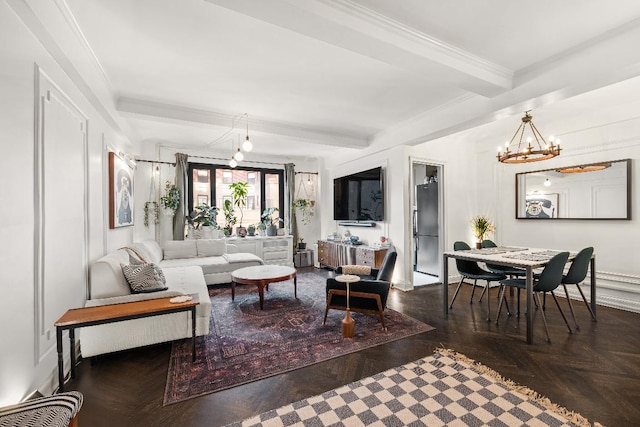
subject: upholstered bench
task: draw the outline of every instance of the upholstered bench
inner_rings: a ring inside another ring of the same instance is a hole
[[[77,416],[83,401],[83,397],[81,393],[77,392],[66,392],[50,396],[33,399],[11,406],[0,408],[0,427],[78,427]]]

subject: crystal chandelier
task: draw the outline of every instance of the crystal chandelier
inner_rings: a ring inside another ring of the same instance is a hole
[[[540,161],[550,159],[560,154],[560,141],[551,136],[548,144],[534,125],[530,111],[526,111],[521,123],[510,141],[506,142],[504,147],[498,147],[498,152],[497,157],[499,162],[506,163],[523,163]],[[527,126],[530,131],[531,135],[524,139]],[[531,145],[535,140],[535,146]],[[515,142],[518,135],[519,139]]]

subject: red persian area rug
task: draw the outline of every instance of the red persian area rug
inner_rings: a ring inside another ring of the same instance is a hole
[[[209,335],[197,338],[197,359],[194,364],[191,360],[190,340],[181,340],[173,344],[169,366],[164,401],[165,405],[182,401],[297,369],[350,353],[434,329],[433,327],[387,308],[384,313],[387,332],[383,330],[378,316],[356,313],[352,314],[356,324],[356,337],[343,339],[341,332],[341,322],[345,312],[330,309],[326,325],[322,325],[326,301],[325,292],[326,279],[313,273],[298,274],[297,283],[298,299],[294,298],[293,280],[271,284],[265,294],[264,311],[259,310],[259,298],[256,286],[237,285],[235,301],[231,302],[231,290],[229,286],[216,286],[209,290],[212,303],[212,312]]]

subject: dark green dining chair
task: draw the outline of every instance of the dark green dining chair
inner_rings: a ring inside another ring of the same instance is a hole
[[[526,275],[526,270],[514,267],[487,263],[485,265],[489,271],[496,273],[500,273],[504,274],[510,278],[525,277]],[[486,239],[481,242],[482,248],[493,248],[498,246],[491,240]],[[519,317],[520,313],[520,289],[517,289],[516,302],[517,300],[517,308],[516,317]],[[508,304],[506,300],[505,301],[506,306],[508,313],[509,311]],[[512,291],[510,295],[513,295]]]
[[[562,282],[564,267],[567,262],[569,256],[569,252],[561,252],[551,258],[544,268],[541,273],[534,278],[533,289],[533,295],[535,303],[538,307],[542,307],[539,300],[538,293],[544,293],[549,292],[552,296],[559,310],[570,333],[573,332],[561,308],[554,291]],[[501,288],[500,298],[496,320],[496,325],[498,323],[505,291],[507,286],[511,286],[520,289],[526,289],[526,279],[516,278],[500,280]],[[545,328],[548,343],[551,342],[549,335],[546,317],[543,310],[539,310],[542,316]]]
[[[486,291],[487,293],[490,286],[490,282],[503,280],[507,277],[501,273],[493,273],[483,269],[474,261],[456,259],[456,266],[458,271],[462,277],[457,287],[449,307],[451,309],[465,278],[474,280],[470,302],[471,305],[473,302],[473,298],[478,280],[485,280],[486,282],[481,298]],[[461,241],[454,242],[454,250],[457,251],[470,249],[469,245]],[[490,321],[490,298],[487,296],[487,321]]]
[[[576,329],[579,329],[576,319],[572,303],[566,285],[576,285],[585,304],[588,309],[593,320],[597,320],[580,286],[580,283],[585,280],[588,270],[591,258],[594,251],[594,247],[588,247],[581,250],[576,256],[571,265],[567,274],[563,276],[561,282],[565,292],[569,306],[575,325]]]

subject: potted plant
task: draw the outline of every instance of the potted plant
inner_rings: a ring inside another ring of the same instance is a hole
[[[213,231],[217,229],[217,216],[219,209],[205,203],[199,205],[194,208],[194,212],[192,214],[192,219],[188,222],[193,223],[195,230],[202,230],[202,237],[207,238],[213,238]]]
[[[311,222],[311,218],[313,215],[313,208],[315,204],[315,201],[308,199],[300,198],[296,198],[292,203],[292,209],[301,211],[301,220],[302,224],[307,225]]]
[[[159,199],[166,212],[170,213],[170,215],[174,215],[176,210],[177,210],[180,202],[180,191],[175,185],[170,183],[170,181],[166,181],[165,188],[165,194]]]
[[[232,201],[228,199],[224,201],[223,208],[223,212],[225,219],[225,225],[223,229],[224,235],[227,237],[231,236],[233,228],[237,221]]]
[[[241,237],[245,237],[247,233],[246,228],[242,226],[243,212],[242,208],[246,206],[249,186],[248,182],[237,182],[229,185],[231,192],[234,206],[240,210],[240,216],[239,225],[236,229],[236,234]]]
[[[264,210],[261,216],[261,222],[266,230],[267,236],[275,236],[277,233],[277,228],[278,222],[284,222],[284,220],[278,217],[274,218],[272,216],[274,213],[279,211],[279,208],[273,207],[269,207]]]
[[[489,218],[483,215],[478,215],[471,218],[470,222],[472,226],[474,234],[476,238],[476,248],[481,248],[482,241],[491,233],[495,232],[495,225],[491,222]]]
[[[247,231],[249,236],[254,236],[255,234],[256,228],[256,224],[251,224],[247,226]]]
[[[304,242],[304,238],[300,238],[298,239],[299,241],[298,246],[298,250],[303,251],[301,250],[306,250],[306,245],[308,245]]]

